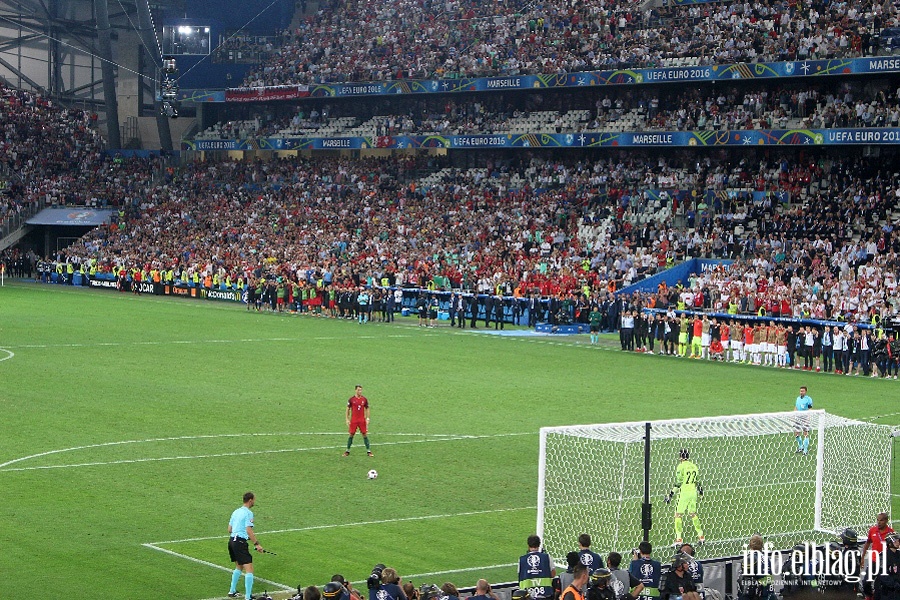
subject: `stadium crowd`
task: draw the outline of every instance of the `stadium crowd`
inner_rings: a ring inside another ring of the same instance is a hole
[[[653,88],[618,90],[591,90],[574,99],[567,97],[547,100],[546,94],[534,93],[524,95],[515,102],[506,96],[486,95],[473,101],[451,98],[425,98],[402,102],[390,97],[371,101],[362,106],[337,103],[316,109],[297,108],[294,114],[273,115],[269,107],[262,108],[251,118],[214,124],[199,135],[197,139],[238,139],[285,136],[316,136],[321,128],[340,119],[341,128],[327,131],[329,136],[461,135],[503,133],[570,133],[604,131],[779,129],[815,129],[900,126],[900,91],[890,78],[873,82],[842,82],[838,87],[829,82],[816,85],[782,85],[760,90],[750,90],[735,86],[682,89],[674,93]]]
[[[417,167],[415,159],[298,159],[248,163],[220,162],[194,163],[166,174],[168,180],[139,204],[131,203],[122,223],[95,230],[67,251],[76,265],[95,260],[98,271],[143,271],[144,279],[172,272],[173,279],[232,286],[268,275],[307,284],[318,282],[352,286],[388,281],[391,285],[463,289],[521,295],[533,291],[547,297],[609,294],[688,257],[737,258],[732,268],[690,283],[693,307],[723,311],[738,298],[739,312],[824,318],[886,318],[897,314],[896,276],[900,246],[889,218],[897,202],[897,178],[862,160],[805,162],[715,163],[709,159],[694,166],[633,156],[575,162],[533,159],[521,164],[499,162],[486,169],[441,169],[428,178],[409,180],[403,175]],[[664,201],[641,192],[650,180],[665,177],[688,189],[704,181],[719,189],[737,185],[814,190],[808,202],[782,207],[770,197],[758,202],[718,194],[696,198],[683,195]],[[669,306],[673,298],[653,295],[636,299],[641,306]]]
[[[900,312],[897,290],[900,244],[893,227],[900,182],[882,163],[857,157],[773,158],[765,154],[746,154],[739,161],[685,153],[670,158],[637,152],[613,153],[597,159],[491,157],[480,168],[460,169],[439,158],[299,158],[264,161],[206,161],[162,168],[164,158],[128,159],[103,155],[88,114],[58,109],[36,95],[5,90],[3,161],[20,179],[16,203],[107,205],[120,207],[119,219],[89,234],[59,256],[44,257],[42,274],[54,269],[69,283],[76,269],[92,275],[109,273],[139,281],[166,281],[220,288],[269,289],[274,308],[316,299],[319,306],[366,284],[468,290],[489,295],[545,298],[529,319],[584,320],[592,307],[604,306],[604,326],[620,330],[624,313],[669,306],[745,314],[862,321],[887,320]],[[690,257],[731,258],[734,264],[690,280],[684,289],[662,289],[617,300],[612,293]],[[785,207],[772,195],[753,201],[750,191],[788,191],[793,202]],[[54,141],[45,152],[35,152],[37,141]]]
[[[632,4],[610,0],[591,0],[574,5],[557,1],[537,5],[521,0],[500,4],[481,4],[467,0],[440,2],[417,0],[394,0],[374,6],[355,0],[332,0],[290,34],[273,58],[247,74],[245,87],[292,84],[516,75],[527,74],[556,74],[581,71],[676,65],[705,65],[729,63],[854,57],[874,52],[872,34],[897,22],[896,6],[872,1],[827,3],[812,0],[793,2],[745,2],[668,7],[640,10]]]

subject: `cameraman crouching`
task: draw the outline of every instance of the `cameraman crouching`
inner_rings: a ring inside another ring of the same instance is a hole
[[[407,597],[400,586],[400,577],[395,569],[378,564],[374,567],[371,576],[367,580],[367,585],[369,592],[369,600],[407,600]]]

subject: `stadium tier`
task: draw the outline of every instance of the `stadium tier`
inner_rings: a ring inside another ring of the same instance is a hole
[[[558,73],[651,66],[677,66],[860,56],[876,52],[873,34],[897,22],[896,6],[869,1],[858,3],[783,2],[767,3],[742,2],[642,8],[631,3],[601,0],[591,0],[574,6],[564,2],[484,4],[472,2],[420,2],[397,0],[378,4],[341,0],[324,3],[316,14],[298,25],[270,59],[250,73],[243,84],[252,86],[400,79],[432,79]]]

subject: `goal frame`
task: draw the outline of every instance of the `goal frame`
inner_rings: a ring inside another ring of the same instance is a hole
[[[824,534],[835,534],[834,530],[823,525],[823,503],[825,499],[826,431],[829,427],[852,426],[868,426],[885,430],[885,443],[890,444],[891,428],[867,422],[838,416],[820,409],[801,412],[790,411],[650,421],[545,427],[540,429],[539,446],[537,507],[537,534],[544,539],[546,509],[548,436],[554,434],[571,435],[577,437],[590,437],[615,443],[645,443],[645,472],[641,475],[645,482],[644,496],[649,498],[650,492],[648,485],[650,469],[661,467],[650,463],[650,446],[655,440],[681,438],[670,434],[655,438],[652,432],[674,426],[684,426],[687,431],[692,426],[707,428],[711,425],[738,422],[742,419],[758,422],[768,419],[774,424],[782,425],[780,430],[765,433],[748,430],[741,437],[786,433],[797,428],[786,425],[796,425],[800,414],[809,421],[817,437],[816,450],[815,484],[812,531]],[[652,524],[652,505],[646,503],[641,514],[632,515],[636,519],[641,518],[646,541]],[[886,478],[882,483],[874,482],[879,487],[884,484],[887,493],[887,504],[885,508],[890,511],[892,465],[888,464],[884,472]],[[620,489],[618,513],[621,517],[621,506],[624,498]],[[650,443],[646,444],[646,434],[636,435],[645,431],[650,431]],[[626,461],[623,452],[622,473],[626,472]],[[685,439],[704,437],[688,434]],[[579,431],[596,435],[578,435]],[[616,435],[626,431],[626,436]]]

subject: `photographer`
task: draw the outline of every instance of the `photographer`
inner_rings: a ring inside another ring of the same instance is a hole
[[[886,547],[884,551],[886,555],[886,574],[880,574],[875,578],[874,585],[874,600],[900,600],[900,536],[896,533],[892,532],[885,537],[884,543]]]
[[[372,573],[367,580],[367,585],[369,592],[369,600],[408,600],[400,586],[400,577],[395,569],[379,564],[373,568]]]
[[[619,600],[615,591],[611,586],[612,580],[612,576],[610,570],[605,568],[598,568],[590,575],[587,596],[587,600]]]
[[[688,569],[690,558],[686,555],[680,554],[675,557],[670,570],[667,573],[661,589],[661,594],[662,600],[701,600],[691,574]]]
[[[618,552],[610,552],[607,558],[607,566],[611,573],[612,578],[610,585],[616,594],[619,600],[628,597],[640,596],[644,588],[643,583],[632,575],[629,571],[620,568],[622,557]]]
[[[661,564],[651,556],[652,552],[652,545],[646,541],[642,541],[635,552],[632,560],[629,566],[629,573],[644,586],[640,593],[640,597],[655,597],[659,596],[660,581],[661,575]]]

